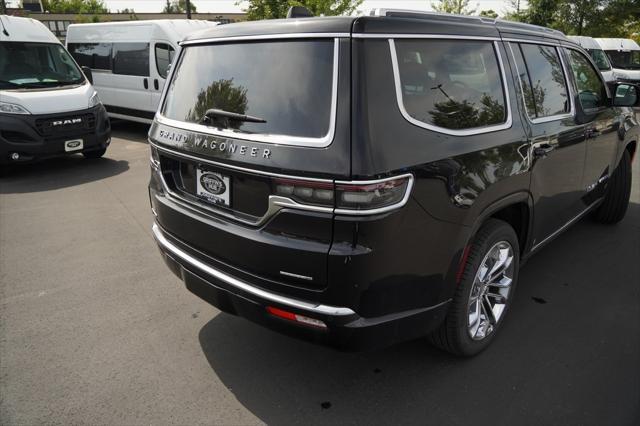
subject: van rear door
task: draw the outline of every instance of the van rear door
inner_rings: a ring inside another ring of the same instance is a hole
[[[281,289],[285,286],[318,291],[326,286],[327,256],[332,237],[334,180],[349,178],[350,172],[350,38],[312,37],[284,39],[280,36],[273,39],[253,39],[185,45],[177,62],[158,117],[150,132],[151,144],[155,147],[166,199],[177,203],[189,213],[179,217],[161,205],[154,206],[158,214],[156,220],[165,231],[209,257],[230,267],[264,279],[263,285]]]

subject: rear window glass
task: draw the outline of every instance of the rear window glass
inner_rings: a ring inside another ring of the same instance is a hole
[[[405,109],[410,116],[424,123],[448,129],[463,129],[476,128],[500,124],[506,122],[505,97],[500,69],[493,43],[482,41],[450,40],[395,40],[402,99]]]
[[[206,125],[206,110],[215,109],[259,118],[267,122],[229,121],[229,128],[238,132],[316,138],[324,137],[329,133],[333,82],[334,41],[329,39],[303,41],[255,42],[194,46],[186,48],[174,73],[163,108],[163,115],[170,119]]]

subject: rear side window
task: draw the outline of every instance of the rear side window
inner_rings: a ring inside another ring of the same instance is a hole
[[[149,76],[149,43],[113,43],[113,74],[119,74],[141,76]]]
[[[605,86],[600,77],[598,71],[595,70],[588,59],[581,53],[572,49],[568,49],[570,64],[575,79],[578,92],[578,97],[583,109],[595,109],[605,106],[607,98],[607,94]]]
[[[412,118],[424,124],[446,129],[457,130],[479,128],[505,123],[507,115],[504,89],[498,58],[492,42],[486,41],[452,40],[395,40],[392,44],[395,48],[396,74],[399,96],[406,113]]]
[[[334,54],[335,44],[333,39],[273,41],[202,45],[186,47],[174,72],[162,111],[166,118],[205,125],[212,129],[227,130],[248,135],[289,136],[320,139],[329,135],[331,123],[334,73]],[[220,110],[259,118],[265,122],[230,120],[224,127],[212,117],[207,117],[206,112],[211,109]],[[244,136],[251,139],[256,136]]]
[[[174,49],[170,45],[163,43],[156,43],[155,46],[155,58],[157,71],[160,76],[166,79],[168,72],[169,67],[173,60],[174,56]]]
[[[111,70],[112,68],[111,58],[112,54],[112,43],[70,43],[68,46],[68,50],[80,66],[86,66],[95,70]]]
[[[570,112],[570,105],[566,80],[559,54],[556,48],[551,46],[524,43],[512,45],[520,79],[524,94],[528,113],[531,118],[542,118],[563,115]]]

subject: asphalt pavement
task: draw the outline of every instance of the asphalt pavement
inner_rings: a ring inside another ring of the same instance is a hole
[[[419,340],[368,353],[343,353],[276,334],[240,318],[224,314],[189,293],[166,268],[151,237],[151,217],[146,186],[149,174],[146,126],[117,121],[114,125],[113,142],[104,159],[86,160],[78,156],[23,167],[0,179],[0,425],[65,424],[189,424],[247,425],[254,424],[585,425],[638,425],[640,416],[640,157],[635,159],[632,199],[626,218],[617,226],[602,226],[585,218],[534,256],[522,270],[511,313],[493,346],[473,359],[454,358]]]

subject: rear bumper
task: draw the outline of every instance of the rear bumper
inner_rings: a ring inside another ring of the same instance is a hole
[[[292,298],[262,289],[258,285],[240,280],[208,265],[187,253],[167,239],[158,225],[153,224],[153,233],[165,263],[175,274],[183,280],[188,290],[222,311],[240,316],[274,330],[303,339],[345,350],[366,350],[390,345],[396,342],[407,340],[424,335],[438,326],[443,320],[448,308],[449,300],[435,306],[386,315],[374,318],[364,318],[348,307],[330,306]],[[308,326],[273,316],[265,310],[269,306],[322,321],[326,324],[327,328],[323,329]]]
[[[0,115],[0,164],[16,164],[36,161],[45,159],[107,148],[110,142],[110,134],[111,130],[109,120],[103,105],[99,105],[90,109],[59,114],[43,115]],[[81,128],[49,134],[42,134],[36,124],[36,120],[80,116],[93,116],[96,124],[92,129]],[[65,151],[65,141],[82,138],[83,149],[69,152]],[[15,152],[20,157],[16,160],[11,159]]]

